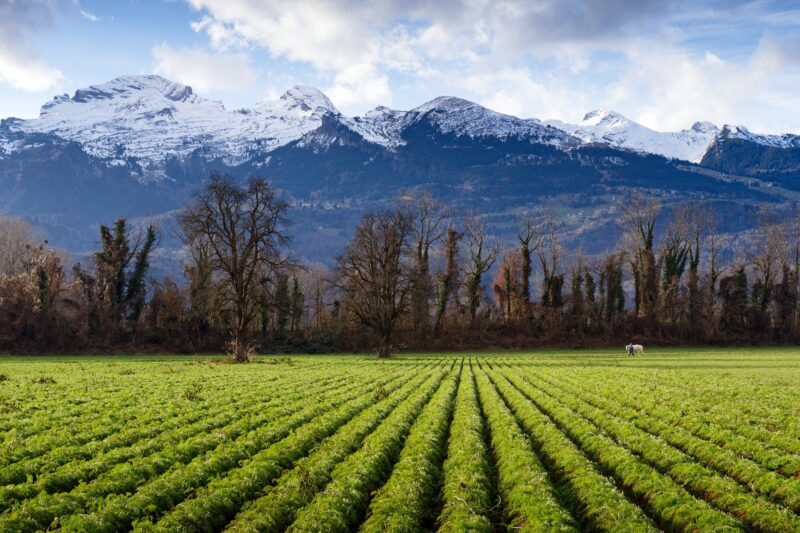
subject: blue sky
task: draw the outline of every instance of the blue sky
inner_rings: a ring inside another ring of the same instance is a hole
[[[656,0],[441,0],[315,1],[293,0],[0,0],[0,116],[36,117],[40,105],[53,96],[126,74],[155,73],[191,85],[200,95],[223,101],[228,108],[248,107],[262,99],[275,98],[294,83],[318,86],[346,114],[359,114],[379,104],[406,110],[440,95],[457,95],[517,116],[578,122],[585,112],[604,106],[658,130],[678,130],[698,120],[745,125],[758,132],[800,132],[800,2],[699,2]]]

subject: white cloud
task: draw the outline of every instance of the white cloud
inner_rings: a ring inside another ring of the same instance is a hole
[[[766,28],[798,23],[800,10],[772,7],[762,2],[751,2],[741,10],[728,6],[701,7],[670,0],[440,0],[382,0],[376,3],[351,0],[187,0],[201,15],[191,27],[206,34],[215,49],[262,47],[275,57],[312,66],[319,78],[333,80],[328,95],[342,108],[361,112],[377,103],[388,103],[395,83],[421,92],[431,87],[441,88],[447,93],[472,98],[499,111],[526,116],[577,121],[586,111],[607,105],[655,129],[687,128],[694,120],[746,123],[754,128],[795,130],[800,114],[798,41],[763,38],[750,57],[742,57],[741,43],[756,31],[763,36]]]
[[[50,89],[64,78],[60,70],[50,67],[39,61],[17,56],[0,48],[0,81],[19,89],[26,91],[37,92],[45,91]]]
[[[499,112],[516,116],[546,119],[555,118],[570,121],[577,120],[587,104],[586,100],[577,87],[571,87],[564,81],[548,76],[538,76],[528,68],[504,68],[495,72],[485,73],[468,76],[462,80],[461,86],[466,93],[484,106]]]
[[[499,70],[513,71],[521,58],[531,55],[555,58],[575,73],[588,69],[589,61],[581,46],[597,41],[614,42],[632,26],[665,9],[663,0],[642,1],[632,4],[624,0],[590,0],[578,3],[549,0],[508,0],[499,3],[488,0],[444,0],[432,3],[421,0],[389,0],[367,3],[354,0],[314,0],[299,2],[291,0],[186,0],[202,14],[200,20],[192,23],[193,30],[207,34],[213,47],[223,50],[233,47],[257,46],[265,48],[274,56],[308,64],[335,79],[330,97],[345,108],[352,103],[372,104],[378,95],[389,96],[390,76],[396,73],[418,79],[451,78],[459,85],[466,76],[491,77]],[[531,89],[530,85],[504,89],[507,99],[496,88],[494,101],[515,99],[516,107],[528,109],[533,107],[522,105],[523,91]],[[511,83],[509,75],[503,74],[504,84]]]
[[[152,54],[156,63],[155,72],[168,78],[191,86],[199,92],[207,92],[244,89],[252,86],[256,79],[256,74],[251,67],[246,56],[241,53],[210,53],[198,48],[192,48],[174,49],[166,44],[159,44],[152,49]]]
[[[211,41],[212,47],[218,50],[226,50],[233,47],[245,46],[245,43],[234,30],[210,17],[206,16],[199,21],[190,22],[190,27],[196,32],[205,32]]]
[[[51,26],[54,7],[51,2],[41,0],[17,1],[0,1],[0,82],[21,90],[34,92],[49,90],[63,78],[62,72],[41,60],[31,42],[30,35]]]
[[[631,117],[645,125],[659,130],[674,130],[689,127],[694,121],[707,120],[717,123],[744,124],[755,130],[772,132],[793,130],[796,126],[800,104],[795,87],[800,75],[798,68],[789,66],[791,62],[798,63],[792,54],[783,54],[781,46],[771,41],[762,41],[745,62],[726,61],[710,51],[697,58],[679,47],[667,47],[651,42],[640,42],[631,45],[626,55],[631,67],[618,83],[610,87],[609,94],[616,94],[619,99],[609,102],[612,107],[623,105],[634,111]]]
[[[198,10],[205,10],[209,13],[203,22],[194,26],[196,30],[205,30],[216,44],[230,44],[233,34],[241,41],[265,47],[275,56],[284,56],[293,61],[303,61],[323,69],[334,68],[343,69],[370,54],[373,46],[372,26],[374,7],[345,6],[337,2],[316,1],[300,2],[289,0],[279,0],[272,2],[260,2],[252,0],[189,0],[190,4]]]
[[[388,77],[384,74],[378,72],[374,65],[367,63],[362,64],[355,64],[342,70],[336,75],[333,86],[324,92],[340,110],[347,112],[359,110],[381,104],[386,105],[390,104],[392,96]]]
[[[81,9],[79,12],[82,17],[92,22],[97,22],[101,20],[98,16],[88,11]]]

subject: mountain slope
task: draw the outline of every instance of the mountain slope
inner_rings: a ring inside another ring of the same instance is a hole
[[[661,155],[665,157],[693,162],[699,162],[719,130],[715,125],[707,122],[696,122],[690,129],[672,133],[662,133],[645,127],[615,112],[607,110],[598,110],[587,113],[580,124],[572,125],[557,121],[550,121],[549,124],[568,132],[586,143],[606,143],[614,147]]]
[[[495,235],[513,237],[515,217],[525,210],[544,209],[558,213],[570,243],[593,254],[613,245],[617,239],[616,204],[634,189],[661,198],[666,204],[694,199],[721,213],[725,232],[746,228],[750,217],[764,204],[780,210],[796,201],[800,184],[800,143],[795,136],[761,136],[741,128],[700,123],[678,133],[658,133],[610,111],[592,112],[577,126],[504,115],[458,97],[439,97],[407,112],[379,107],[360,117],[346,117],[317,89],[296,85],[275,101],[260,102],[250,109],[228,111],[222,104],[196,95],[191,88],[156,76],[127,76],[58,97],[44,105],[38,120],[6,119],[0,126],[0,212],[23,216],[45,229],[54,244],[82,253],[93,248],[97,225],[121,216],[132,218],[154,217],[168,224],[172,214],[212,171],[228,172],[240,178],[255,174],[269,178],[291,203],[296,252],[311,260],[330,261],[350,234],[360,213],[392,203],[399,194],[427,190],[460,215],[475,212],[485,214]],[[167,236],[164,247],[177,246]]]

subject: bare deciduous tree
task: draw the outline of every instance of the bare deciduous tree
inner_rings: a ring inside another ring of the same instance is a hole
[[[38,239],[30,225],[22,219],[0,215],[0,276],[11,276],[20,274],[26,270],[26,266],[37,253],[37,243]]]
[[[466,286],[469,303],[469,311],[470,323],[473,327],[476,323],[477,313],[483,289],[482,282],[482,277],[492,266],[496,260],[499,250],[496,244],[487,242],[486,229],[485,223],[476,215],[467,220],[464,236],[469,257],[469,262],[466,274]]]
[[[631,266],[634,274],[636,291],[635,308],[639,315],[653,318],[656,312],[656,306],[658,298],[658,279],[656,261],[654,253],[654,232],[657,215],[660,211],[660,206],[656,201],[646,199],[637,193],[621,204],[624,229],[629,243],[634,248],[630,251],[632,255]]]
[[[186,243],[201,241],[209,248],[207,258],[220,286],[221,304],[230,311],[229,325],[233,357],[237,363],[249,360],[248,338],[252,322],[258,314],[257,300],[259,286],[277,271],[289,266],[289,262],[280,251],[288,243],[286,211],[288,206],[265,179],[252,178],[242,185],[235,183],[229,175],[213,174],[209,185],[196,193],[192,201],[181,214],[178,220]]]
[[[542,286],[542,304],[546,307],[561,307],[563,303],[561,292],[563,284],[563,275],[557,275],[558,266],[563,250],[558,238],[556,224],[552,217],[547,217],[541,237],[540,243],[537,247],[537,253],[543,273]]]
[[[425,194],[418,198],[402,201],[402,207],[411,225],[414,249],[414,272],[412,284],[411,307],[413,328],[418,338],[422,338],[429,329],[430,317],[430,297],[432,293],[433,286],[430,274],[430,248],[446,234],[445,224],[447,213],[443,206],[429,195]]]
[[[402,210],[366,214],[357,228],[355,235],[339,258],[332,283],[343,295],[343,305],[360,323],[373,331],[378,339],[378,357],[389,357],[392,337],[398,320],[408,308],[412,287],[413,267],[408,260],[408,245],[413,229],[408,216]]]
[[[539,249],[542,241],[542,237],[539,232],[534,223],[531,215],[527,214],[523,219],[517,233],[518,240],[520,244],[521,272],[521,285],[520,289],[523,308],[523,317],[526,322],[531,320],[531,302],[530,279],[532,272],[532,261],[531,254]]]
[[[439,275],[439,287],[437,293],[436,312],[435,317],[434,334],[438,335],[442,333],[446,313],[453,297],[457,295],[457,288],[459,285],[459,275],[460,271],[458,253],[458,245],[462,235],[451,226],[447,230],[447,236],[444,243],[442,251],[445,261],[444,269]]]

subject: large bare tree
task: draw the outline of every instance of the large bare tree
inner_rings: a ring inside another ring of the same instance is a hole
[[[416,198],[402,200],[402,207],[411,225],[414,250],[414,273],[412,283],[411,305],[412,323],[415,333],[421,341],[428,332],[430,324],[430,302],[433,292],[433,284],[430,273],[430,251],[432,246],[444,236],[447,231],[445,225],[447,214],[446,209],[430,195],[424,194]]]
[[[486,224],[477,216],[472,216],[466,220],[464,236],[468,257],[468,265],[466,271],[466,290],[469,303],[469,311],[470,325],[474,327],[476,323],[478,310],[483,289],[483,276],[488,272],[495,262],[499,252],[499,248],[495,242],[490,243],[486,233]]]
[[[250,350],[248,345],[252,322],[257,317],[259,288],[278,271],[288,266],[289,262],[282,253],[282,248],[288,244],[286,211],[288,206],[266,180],[253,177],[244,184],[238,184],[229,176],[215,173],[207,186],[196,193],[178,218],[185,242],[195,251],[201,241],[208,251],[207,259],[220,289],[220,302],[230,313],[229,326],[231,337],[231,349],[235,362],[248,361]]]
[[[343,305],[361,324],[374,331],[378,339],[378,357],[389,357],[391,339],[398,321],[408,307],[412,288],[413,267],[408,259],[408,245],[413,230],[411,221],[403,210],[390,210],[365,215],[358,227],[353,238],[339,258],[332,283],[343,295]]]
[[[636,192],[621,204],[623,226],[630,249],[631,257],[630,261],[635,283],[635,310],[639,316],[645,316],[651,319],[655,317],[659,286],[658,279],[658,268],[654,251],[654,231],[657,217],[660,211],[660,206],[656,200],[646,198]]]
[[[438,286],[434,327],[434,334],[438,336],[443,331],[445,317],[449,305],[453,304],[452,300],[457,297],[458,291],[460,271],[458,246],[462,236],[454,227],[450,226],[447,230],[446,237],[441,250],[445,262],[443,270],[438,274]]]
[[[19,274],[26,270],[26,266],[36,254],[37,244],[40,240],[28,223],[18,218],[0,215],[0,276],[11,276]]]
[[[530,279],[532,272],[532,261],[531,254],[539,249],[542,242],[542,237],[534,222],[532,214],[528,213],[523,218],[517,230],[517,237],[520,245],[519,252],[522,263],[521,268],[521,284],[520,289],[523,308],[523,317],[526,322],[529,322],[531,318],[531,300]]]

